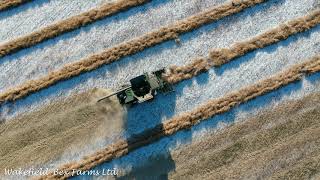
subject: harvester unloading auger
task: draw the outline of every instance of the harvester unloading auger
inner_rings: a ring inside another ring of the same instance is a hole
[[[162,76],[165,71],[166,70],[163,69],[149,73],[144,73],[144,74],[134,78],[130,80],[130,84],[124,85],[119,89],[115,92],[107,96],[101,98],[97,101],[99,102],[112,96],[116,95],[120,103],[120,104],[125,105],[134,105],[132,104],[140,103],[153,99],[154,97],[157,93],[159,91],[163,93],[167,93],[173,91],[172,86],[163,79]]]

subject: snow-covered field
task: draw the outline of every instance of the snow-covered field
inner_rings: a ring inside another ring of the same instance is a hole
[[[182,44],[177,44],[173,41],[167,42],[93,71],[65,81],[27,97],[14,103],[7,104],[1,107],[1,116],[8,120],[22,113],[33,111],[42,106],[58,99],[62,99],[72,94],[85,91],[97,87],[116,89],[120,85],[132,78],[143,73],[172,65],[182,65],[191,61],[198,56],[207,56],[210,49],[230,46],[234,42],[249,38],[275,26],[296,17],[302,16],[314,9],[320,8],[319,0],[270,0],[265,3],[246,10],[238,14],[226,18],[179,37]],[[138,7],[100,21],[6,57],[0,58],[0,92],[20,84],[28,80],[40,77],[69,63],[74,62],[93,53],[98,52],[124,41],[128,40],[201,11],[209,7],[226,2],[222,0],[154,0],[146,5]],[[310,31],[296,35],[275,45],[256,51],[236,60],[217,69],[211,69],[209,73],[203,74],[194,79],[183,82],[174,87],[176,92],[166,95],[160,95],[153,101],[136,106],[129,110],[125,135],[136,133],[153,126],[174,116],[194,108],[210,99],[221,97],[227,93],[248,85],[270,76],[294,64],[304,61],[320,52],[320,27],[318,26]],[[207,131],[212,131],[223,122],[227,123],[244,119],[253,115],[261,110],[286,100],[298,98],[310,93],[320,91],[320,75],[316,74],[297,83],[293,84],[243,105],[226,114],[217,116],[193,128],[192,131],[182,132],[135,151],[129,155],[96,168],[116,167],[127,169],[147,160],[147,158],[165,152],[182,144],[191,142],[205,135]],[[0,12],[0,42],[13,39],[18,36],[26,34],[51,23],[85,11],[101,4],[104,0],[81,1],[77,0],[39,0],[5,12]],[[106,145],[106,141],[94,147],[83,150],[83,153],[71,156],[67,153],[61,160],[54,165],[77,159]]]

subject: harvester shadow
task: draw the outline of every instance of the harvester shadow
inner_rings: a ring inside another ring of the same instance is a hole
[[[144,58],[160,53],[165,50],[175,48],[177,44],[173,41],[168,41],[158,46],[149,48],[142,52],[135,54],[131,56],[125,57],[120,60],[108,65],[105,65],[93,71],[83,73],[78,76],[65,80],[60,81],[55,84],[48,87],[49,88],[42,89],[23,98],[12,102],[5,103],[0,105],[0,111],[2,113],[8,109],[12,109],[12,111],[16,111],[20,109],[26,109],[30,106],[46,99],[54,98],[56,96],[60,94],[66,93],[71,90],[76,88],[80,84],[84,84],[88,82],[93,79],[111,79],[115,82],[117,82],[118,77],[114,75],[120,69],[129,65],[134,69],[134,63],[145,60]],[[115,89],[123,83],[128,82],[126,81],[124,82],[119,82],[118,86],[111,86],[107,83],[100,88],[104,88],[106,87],[111,89]],[[131,73],[126,79],[128,80],[134,77],[143,73],[142,71],[139,71],[139,74]],[[157,65],[153,70],[157,70],[163,67],[159,66],[161,65]],[[105,75],[107,71],[110,73],[109,76]],[[10,112],[5,114],[10,114],[11,110]]]
[[[137,149],[136,142],[141,142],[142,139],[157,138],[158,134],[164,135],[165,131],[163,130],[162,121],[170,118],[175,115],[176,91],[168,94],[158,94],[155,100],[137,105],[132,107],[128,109],[127,119],[125,128],[126,134],[128,138],[127,141],[129,145],[129,151]],[[150,157],[145,161],[141,162],[138,164],[132,164],[132,170],[127,174],[119,179],[161,179],[168,179],[168,173],[175,169],[175,164],[168,152],[163,154],[154,156],[155,157]]]
[[[231,111],[217,116],[194,127],[192,131],[198,129],[204,128],[208,128],[209,126],[203,124],[210,121],[210,122],[214,121],[213,125],[216,126],[218,122],[222,121],[231,122],[235,119],[235,113],[236,109]],[[162,99],[165,101],[163,97],[158,96],[161,100],[157,100],[153,102],[148,102],[148,107],[147,104],[143,108],[138,106],[134,109],[128,112],[129,113],[128,120],[134,117],[136,113],[142,113],[151,106],[156,106],[161,105]],[[192,133],[176,133],[179,135],[174,135],[174,137],[181,136],[179,139],[173,138],[166,138],[166,140],[170,141],[171,146],[169,147],[174,147],[176,143],[180,140],[190,139]],[[60,88],[55,87],[56,89],[54,89],[49,88],[49,90],[43,90],[49,92],[53,90],[55,94],[58,90],[57,89],[72,89],[78,82],[74,82],[70,83],[70,81],[63,82],[64,86]],[[156,117],[154,121],[157,123],[161,123],[160,119],[164,116],[172,116],[173,112],[174,112],[174,107],[169,106],[168,112],[163,112],[160,115],[156,113]],[[246,109],[248,110],[270,103],[270,102],[264,100],[269,100],[269,98],[264,98],[262,99]],[[90,79],[90,78],[99,74],[98,72],[94,72],[96,73],[84,74],[84,76],[79,77],[79,81],[83,83],[83,77],[85,77],[85,80]],[[175,167],[171,164],[175,164],[170,156],[169,158],[160,156],[159,158],[169,163],[169,167],[174,167],[172,168],[168,168],[172,170]],[[151,122],[153,119],[153,117],[149,117],[149,119],[147,119],[150,114],[154,114],[151,112],[145,112],[143,119],[148,121],[146,122]],[[207,73],[198,77],[200,82],[206,83],[206,79]],[[138,126],[141,121],[137,118],[132,121],[132,123],[137,123],[136,126]],[[169,153],[169,148],[166,146],[165,153]],[[295,87],[291,87],[289,92],[291,91],[295,91]],[[137,130],[131,127],[132,129],[128,131],[133,132]],[[261,98],[258,98],[247,104],[249,104],[256,101]],[[137,149],[133,145],[130,149],[131,150]],[[171,100],[170,94],[166,100]],[[186,84],[193,82],[191,81],[185,81]],[[156,127],[161,130],[163,126]],[[298,82],[297,90],[300,86]],[[179,89],[177,93],[182,93]],[[162,106],[160,108],[166,108],[168,107]],[[176,102],[172,101],[168,104]],[[130,138],[127,142],[131,142]],[[155,129],[151,128],[152,132]],[[143,134],[148,131],[143,131],[145,132],[141,134]],[[156,158],[152,157],[151,160]],[[238,107],[241,109],[242,106]],[[130,121],[126,123],[131,123]],[[152,165],[148,167],[153,167]],[[170,108],[173,108],[171,111]],[[201,78],[203,75],[203,79]],[[144,154],[143,152],[140,154]],[[135,150],[138,151],[140,150]],[[169,170],[164,170],[167,171]]]
[[[49,2],[48,0],[36,0],[38,1],[28,2],[27,2],[16,7],[10,8],[6,10],[2,11],[0,11],[0,20],[13,16],[21,12],[26,11],[30,9],[38,8],[45,4]]]
[[[43,100],[48,98],[53,97],[58,94],[67,93],[67,91],[75,88],[78,84],[82,84],[87,82],[91,79],[100,78],[113,78],[116,82],[117,77],[112,74],[123,66],[128,66],[127,61],[140,61],[142,57],[152,55],[150,54],[158,53],[168,48],[172,48],[176,44],[172,41],[160,45],[156,48],[151,48],[141,53],[128,57],[124,58],[124,60],[102,67],[94,71],[87,73],[82,74],[78,76],[68,80],[62,81],[48,88],[39,91],[15,102],[7,104],[7,106],[22,108],[28,109],[29,106]],[[125,127],[124,134],[136,134],[144,130],[154,126],[160,124],[163,119],[169,119],[174,115],[175,111],[175,106],[176,96],[178,92],[177,91],[167,94],[163,94],[159,93],[153,101],[147,102],[133,106],[128,111],[127,118],[125,121]],[[168,167],[174,167],[171,160],[170,155],[166,155],[167,164],[172,164]],[[103,77],[103,74],[107,72],[111,72],[111,77]],[[162,178],[166,176],[166,174],[164,171],[161,176]],[[134,74],[130,74],[130,78],[135,76]],[[107,88],[111,86],[106,85]]]
[[[136,150],[134,149],[138,148],[133,142],[132,138],[128,138],[128,142],[133,144],[131,148],[131,145],[129,149],[134,151],[130,153],[130,158],[129,156],[125,156],[111,163],[104,163],[96,169],[107,168],[112,168],[114,164],[120,163],[135,166],[140,163],[141,164],[146,163],[146,167],[149,167],[153,165],[148,164],[149,158],[154,159],[158,156],[153,156],[156,150],[160,152],[156,154],[161,154],[159,158],[163,155],[167,158],[163,158],[169,163],[169,167],[173,167],[172,159],[170,156],[169,149],[174,147],[182,141],[185,143],[191,139],[192,135],[192,131],[196,132],[200,130],[207,129],[212,129],[216,127],[219,122],[232,123],[236,118],[236,114],[239,112],[250,112],[256,109],[266,107],[274,101],[279,101],[283,97],[290,94],[295,92],[301,89],[302,85],[302,81],[298,81],[295,83],[293,83],[274,91],[265,95],[256,98],[235,108],[230,111],[213,117],[208,120],[204,121],[198,125],[194,126],[191,131],[185,131],[178,133],[173,137],[163,138],[164,140],[160,140],[161,142],[166,141],[170,141],[169,145],[165,149],[157,148],[161,143],[159,142],[155,143],[155,145],[148,145],[148,147],[141,148],[142,150]],[[163,130],[161,122],[160,125],[154,127],[133,136],[136,140],[143,135],[143,136],[152,137],[151,132],[160,132]],[[319,82],[320,77],[320,73],[305,78],[313,84]],[[127,175],[136,175],[137,172],[140,172],[139,167]],[[163,102],[157,100],[153,102],[155,106],[156,105]],[[132,111],[144,110],[143,106]],[[162,97],[158,99],[167,100]],[[154,117],[148,117],[152,120]],[[136,123],[141,123],[136,120],[135,124]],[[180,135],[182,137],[175,138]],[[145,113],[146,118],[148,113]],[[178,94],[180,91],[178,87]],[[168,96],[169,99],[173,97]],[[132,156],[132,153],[136,155]],[[165,173],[162,173],[163,177]],[[153,109],[149,109],[150,111]],[[140,113],[144,113],[143,111]],[[153,140],[156,141],[157,139]]]
[[[94,22],[85,26],[69,32],[64,33],[56,37],[52,38],[40,43],[30,47],[22,49],[18,51],[3,57],[0,57],[0,65],[1,65],[6,62],[16,61],[25,56],[29,55],[35,51],[41,51],[45,49],[46,48],[54,46],[54,45],[63,40],[70,39],[77,36],[78,35],[82,32],[88,32],[97,27],[102,27],[115,22],[120,22],[130,17],[156,7],[169,2],[169,0],[156,0],[149,2],[146,4],[140,6],[134,7],[126,11],[120,12],[116,14]],[[108,46],[104,46],[104,48],[108,48]],[[81,55],[84,56],[84,54]],[[79,58],[81,57],[76,57]]]
[[[169,138],[165,137],[165,132],[161,123],[158,125],[133,135],[126,140],[128,145],[128,151],[130,152],[130,156],[122,156],[121,158],[113,160],[112,163],[104,163],[99,165],[92,170],[99,172],[105,171],[108,169],[117,169],[118,174],[114,177],[117,179],[143,179],[150,180],[155,179],[168,180],[168,173],[175,170],[175,163],[170,154],[170,152],[167,148],[163,147],[159,147],[158,143],[166,144],[167,139]],[[93,177],[89,176],[78,176],[71,179],[93,179]],[[129,173],[125,170],[118,167],[118,165],[123,166],[131,167]],[[151,155],[146,157],[141,156],[141,153]],[[143,149],[143,152],[139,151],[139,149]],[[151,142],[159,141],[156,143],[151,143]]]
[[[137,179],[155,179],[168,180],[168,173],[175,170],[175,163],[172,158],[170,154],[169,150],[165,150],[165,152],[161,152],[160,154],[156,153],[144,159],[139,163],[132,162],[132,168],[130,172],[119,178],[120,179],[134,178]],[[138,134],[133,135],[126,140],[129,145],[128,152],[137,150],[142,145],[148,145],[148,143],[159,140],[164,136],[165,136],[166,132],[163,127],[162,123],[150,128]],[[149,148],[144,152],[149,152],[156,148]]]
[[[161,180],[167,180],[168,178],[168,172],[171,172],[174,168],[175,170],[175,163],[171,158],[169,153],[165,154],[162,154],[155,157],[148,158],[148,160],[144,166],[137,168],[133,170],[127,174],[121,177],[116,178],[120,180],[133,179],[143,179],[150,180],[154,179]]]
[[[176,94],[175,92],[164,95],[165,94],[158,94],[155,98],[155,99],[149,102],[143,102],[145,103],[135,105],[127,109],[127,120],[125,125],[126,133],[127,134],[134,134],[138,132],[141,132],[142,130],[150,128],[156,125],[161,123],[164,119],[168,119],[172,117],[173,116],[175,112]]]
[[[140,163],[141,164],[146,163],[146,165],[135,169],[121,177],[118,179],[123,179],[135,177],[142,175],[145,171],[152,172],[158,169],[156,165],[158,160],[162,163],[164,161],[168,163],[166,167],[172,167],[170,173],[174,168],[172,158],[168,159],[167,160],[168,154],[170,158],[170,150],[179,147],[184,144],[189,143],[192,138],[192,134],[202,132],[206,129],[206,132],[213,132],[213,129],[216,129],[218,124],[222,122],[229,124],[233,123],[237,120],[241,120],[244,118],[250,118],[256,115],[261,110],[267,108],[272,107],[273,103],[284,101],[286,96],[290,96],[294,93],[298,93],[303,87],[303,81],[297,81],[253,99],[238,106],[225,113],[219,114],[196,125],[191,128],[176,133],[170,136],[165,136],[162,123],[158,125],[128,139],[129,148],[128,148],[130,156],[124,156],[109,162],[104,163],[95,168],[96,169],[111,168],[120,165],[132,167]],[[314,85],[320,81],[320,73],[316,73],[303,79]],[[153,173],[151,179],[155,179],[161,177],[162,174],[160,169],[159,173]],[[239,119],[238,114],[244,112],[248,114],[248,115]],[[146,178],[144,177],[140,179]]]
[[[221,76],[227,71],[238,68],[241,64],[245,63],[253,59],[257,56],[258,53],[266,53],[270,54],[276,51],[278,48],[283,47],[288,47],[291,43],[295,43],[296,42],[301,38],[310,38],[311,34],[320,31],[320,27],[319,25],[307,31],[291,36],[287,39],[271,45],[261,49],[258,49],[248,53],[241,57],[237,58],[234,59],[218,68],[214,68],[215,73],[219,76]]]

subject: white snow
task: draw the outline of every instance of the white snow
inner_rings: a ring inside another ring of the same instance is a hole
[[[249,38],[290,19],[304,15],[312,10],[320,7],[318,0],[271,0],[262,5],[259,5],[181,36],[181,45],[177,45],[174,41],[167,42],[93,71],[60,83],[16,102],[1,107],[2,117],[9,119],[25,112],[33,111],[48,103],[64,97],[96,87],[109,88],[114,89],[136,76],[146,71],[151,71],[172,65],[182,65],[191,61],[198,56],[207,56],[210,49],[230,46],[234,42]],[[224,0],[155,0],[150,3],[105,19],[83,28],[63,35],[57,38],[0,59],[0,92],[20,84],[28,80],[40,77],[70,62],[74,62],[91,54],[146,33],[215,5],[225,2]],[[178,114],[192,109],[212,98],[217,98],[281,71],[291,65],[299,63],[317,54],[320,50],[320,27],[318,26],[310,31],[296,35],[275,45],[248,54],[230,63],[175,86],[175,92],[167,95],[159,95],[154,101],[139,105],[129,110],[126,135],[139,132],[153,126]],[[316,75],[243,105],[226,114],[215,117],[193,128],[192,131],[182,132],[140,149],[103,167],[111,167],[115,166],[125,168],[144,161],[150,156],[167,151],[179,144],[189,143],[204,135],[206,132],[214,130],[219,121],[228,123],[249,117],[264,109],[289,99],[295,99],[320,90],[320,74]],[[102,3],[103,0],[86,1],[74,0],[57,0],[46,2],[41,0],[31,3],[30,8],[18,8],[12,11],[0,13],[0,40],[4,41],[29,32],[58,20],[84,11]],[[95,145],[74,156],[67,154],[60,160],[52,164],[58,164],[79,158],[83,155],[93,152],[110,141],[103,141],[101,145]]]

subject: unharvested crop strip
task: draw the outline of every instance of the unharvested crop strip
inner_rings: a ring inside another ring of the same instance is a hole
[[[320,56],[316,56],[309,61],[293,66],[282,72],[276,75],[252,85],[243,88],[238,91],[230,93],[223,97],[218,99],[212,100],[194,110],[175,117],[140,134],[126,140],[122,140],[111,145],[93,154],[82,159],[81,161],[67,164],[60,168],[61,172],[65,172],[63,175],[51,174],[41,177],[41,179],[64,179],[68,177],[73,176],[72,171],[77,170],[85,171],[93,168],[102,163],[107,162],[119,157],[127,154],[133,150],[151,143],[165,136],[171,135],[181,130],[188,129],[202,121],[217,115],[228,111],[232,108],[240,104],[244,103],[257,97],[279,88],[295,81],[300,80],[303,76],[312,74],[320,71]]]
[[[0,11],[2,11],[18,6],[27,2],[32,1],[30,0],[2,0],[0,3]]]
[[[114,3],[107,3],[94,9],[88,11],[80,14],[55,23],[43,28],[31,33],[8,42],[0,45],[0,57],[4,56],[17,51],[21,49],[29,47],[55,37],[64,33],[71,31],[99,20],[136,6],[141,5],[150,1],[151,0],[120,0]]]
[[[215,66],[219,66],[244,55],[255,50],[274,44],[286,39],[290,36],[298,33],[306,31],[314,27],[320,23],[320,10],[316,10],[308,15],[294,19],[286,23],[282,24],[277,27],[267,31],[257,36],[245,41],[236,43],[227,49],[215,49],[210,52],[210,58],[206,59],[204,58],[200,58],[195,60],[191,63],[181,67],[175,66],[170,67],[165,77],[167,81],[173,84],[181,81],[187,79],[191,78],[203,72],[208,71],[211,67]]]
[[[59,70],[51,72],[46,76],[38,79],[29,81],[21,85],[8,90],[0,95],[0,103],[7,101],[13,101],[29,94],[43,89],[60,81],[65,80],[83,73],[86,72],[91,71],[103,65],[111,63],[118,60],[123,57],[134,54],[143,50],[161,43],[165,41],[176,39],[181,34],[191,31],[204,25],[227,16],[241,11],[254,5],[267,1],[268,0],[236,0],[214,7],[210,9],[192,16],[168,26],[144,35],[129,41],[120,44],[106,50],[101,53],[92,55],[77,62],[65,66]]]

